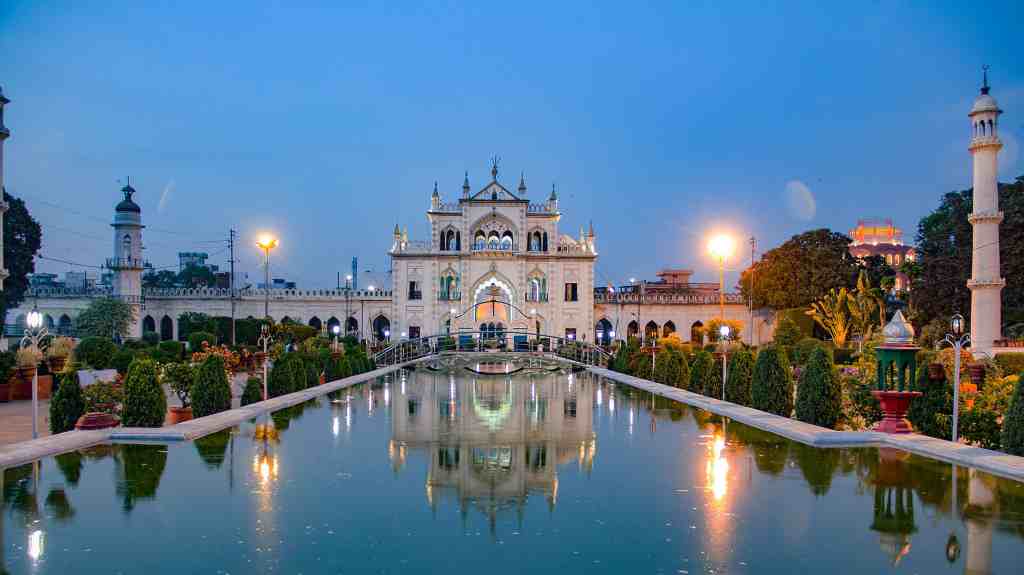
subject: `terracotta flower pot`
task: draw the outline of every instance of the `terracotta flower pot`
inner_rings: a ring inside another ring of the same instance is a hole
[[[319,377],[319,384],[322,385],[326,384],[326,378],[325,374],[321,373]]]
[[[985,364],[981,363],[971,363],[968,367],[968,371],[970,376],[971,382],[980,389],[983,385],[986,372]]]
[[[942,381],[945,377],[945,373],[944,368],[942,363],[936,363],[930,363],[928,366],[928,376],[930,380],[935,381]]]
[[[10,393],[10,400],[27,400],[32,398],[32,390],[33,378],[36,372],[36,368],[32,366],[28,367],[18,367],[16,370],[16,375],[11,383],[13,384]]]
[[[193,419],[192,407],[168,407],[168,413],[167,422],[169,425],[173,425]]]

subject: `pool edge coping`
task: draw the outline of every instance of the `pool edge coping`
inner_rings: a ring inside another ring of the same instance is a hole
[[[151,443],[162,444],[193,440],[233,426],[268,412],[284,409],[341,389],[369,381],[431,358],[424,357],[337,380],[296,392],[173,425],[167,425],[157,428],[119,427],[100,430],[74,430],[44,437],[14,443],[0,447],[0,470],[26,464],[44,458],[105,443]]]
[[[890,447],[949,463],[975,468],[993,475],[1024,483],[1024,457],[1016,456],[917,434],[895,435],[872,431],[840,431],[829,429],[747,407],[599,367],[587,366],[588,371],[602,377],[719,415],[776,435],[814,447],[823,448],[867,447]]]

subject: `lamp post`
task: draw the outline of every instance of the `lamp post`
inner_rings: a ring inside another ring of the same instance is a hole
[[[950,326],[952,333],[946,334],[939,344],[946,343],[953,347],[954,351],[954,374],[952,440],[955,444],[958,440],[959,394],[960,386],[961,349],[970,342],[970,334],[964,334],[964,319],[962,315],[958,313],[951,318]]]
[[[726,396],[727,366],[727,344],[730,333],[730,329],[728,325],[723,324],[720,328],[720,333],[722,344],[722,359],[723,363],[722,368],[722,383],[723,387],[722,392],[722,399],[725,400]]]
[[[272,236],[268,235],[264,235],[259,238],[257,242],[257,246],[264,251],[265,257],[265,317],[269,317],[269,295],[270,285],[269,262],[270,251],[279,245],[278,240]]]
[[[265,402],[268,398],[268,382],[267,364],[268,356],[268,344],[272,341],[272,337],[270,333],[270,327],[268,323],[263,323],[261,327],[261,334],[257,342],[263,347],[263,399]]]
[[[637,336],[641,346],[643,346],[643,338],[645,334],[641,331],[640,318],[641,305],[639,292],[636,287],[636,277],[630,277],[629,281],[632,287],[633,294],[636,298],[637,304],[636,320],[637,324]],[[627,339],[628,341],[628,334]]]
[[[724,295],[725,291],[724,278],[724,271],[725,261],[733,252],[735,245],[733,238],[727,235],[721,234],[711,238],[708,245],[709,253],[718,260],[720,276],[720,318],[724,323]]]
[[[336,353],[340,349],[338,340],[341,329],[340,324],[336,324],[332,327],[332,331],[334,335],[334,350]]]
[[[31,346],[37,354],[41,353],[43,347],[45,347],[45,338],[49,335],[43,321],[43,316],[35,306],[26,319],[27,328],[21,342],[22,347],[27,345]],[[33,439],[38,438],[38,364],[34,368],[32,387],[32,435]]]

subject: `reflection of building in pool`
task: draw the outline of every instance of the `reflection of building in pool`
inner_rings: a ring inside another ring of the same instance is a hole
[[[422,449],[430,455],[426,489],[428,502],[434,508],[449,494],[457,498],[464,517],[471,505],[486,515],[493,526],[499,513],[514,510],[520,514],[530,494],[543,494],[552,509],[557,502],[558,490],[557,465],[575,462],[585,471],[590,472],[596,450],[592,423],[593,385],[589,377],[556,375],[511,379],[503,377],[477,377],[467,372],[417,373],[416,378],[424,380],[418,385],[407,386],[405,394],[396,394],[392,412],[393,432],[391,454]]]

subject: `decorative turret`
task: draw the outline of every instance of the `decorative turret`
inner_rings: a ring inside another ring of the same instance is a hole
[[[521,198],[526,196],[527,191],[527,187],[525,183],[525,172],[521,172],[521,177],[518,188],[518,191]]]
[[[966,286],[971,290],[971,315],[970,319],[972,351],[976,354],[990,354],[996,340],[1001,339],[1001,291],[1006,283],[1000,273],[999,225],[1004,217],[998,206],[998,154],[1002,146],[998,133],[998,117],[1002,113],[996,101],[989,93],[986,65],[983,69],[983,85],[968,115],[973,126],[969,150],[973,157],[973,208],[968,220],[973,228],[972,275]]]
[[[468,178],[468,171],[465,172],[464,180],[462,188],[463,198],[468,200],[470,193],[470,184]]]
[[[441,206],[441,200],[440,195],[438,189],[438,184],[435,180],[433,191],[431,198],[431,210],[439,210]]]
[[[136,312],[135,317],[140,318],[139,310],[142,303],[142,293],[141,276],[145,265],[142,254],[143,248],[142,239],[141,208],[134,202],[133,197],[136,192],[129,180],[121,190],[124,198],[116,205],[114,219],[112,224],[114,245],[113,257],[107,260],[106,265],[113,273],[113,295],[131,305]],[[141,337],[141,318],[130,325],[129,336],[135,338]]]
[[[0,291],[3,287],[4,279],[8,276],[8,272],[5,267],[3,257],[3,224],[4,214],[7,210],[8,206],[4,199],[3,194],[5,192],[4,183],[4,158],[3,154],[4,142],[10,134],[4,123],[4,106],[11,101],[3,95],[2,88],[0,88]]]
[[[558,210],[558,200],[556,188],[556,185],[553,181],[551,192],[547,204],[548,210],[553,212]]]

